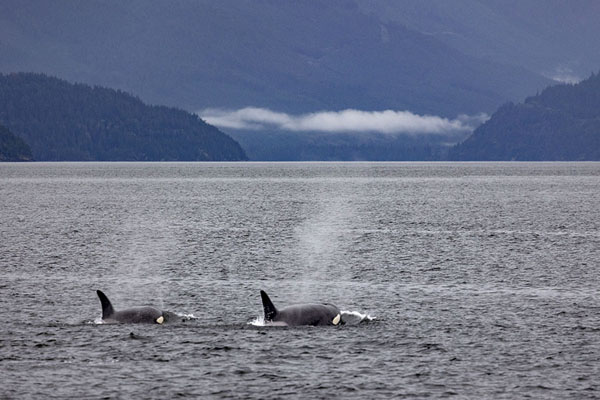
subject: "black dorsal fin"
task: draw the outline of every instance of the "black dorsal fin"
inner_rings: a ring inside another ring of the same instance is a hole
[[[102,319],[105,319],[111,316],[114,312],[113,306],[109,300],[103,292],[99,290],[97,290],[97,294],[101,302],[102,308]]]
[[[267,294],[262,289],[260,292],[263,305],[264,313],[264,317],[265,321],[273,321],[277,313],[277,309],[275,307]]]

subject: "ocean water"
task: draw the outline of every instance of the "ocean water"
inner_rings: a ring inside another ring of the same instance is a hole
[[[600,163],[4,163],[0,165],[0,398],[25,398],[371,398],[577,399],[600,398]],[[267,291],[276,305],[321,301],[333,303],[345,310],[346,325],[335,327],[271,327],[262,325],[261,289]],[[178,315],[165,325],[102,324],[97,289],[104,290],[117,309],[150,304]]]

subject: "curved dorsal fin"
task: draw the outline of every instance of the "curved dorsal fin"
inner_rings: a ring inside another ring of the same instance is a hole
[[[97,294],[101,302],[102,308],[102,319],[105,319],[111,316],[114,312],[114,310],[111,303],[104,293],[102,291],[98,290],[97,289]]]
[[[262,289],[260,292],[263,305],[264,313],[264,317],[265,321],[272,321],[275,317],[277,313],[277,309],[276,308],[271,301],[268,295]]]

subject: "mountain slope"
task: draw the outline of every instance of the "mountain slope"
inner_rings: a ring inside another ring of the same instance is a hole
[[[139,161],[162,160],[200,161],[205,160],[243,160],[247,157],[238,143],[215,128],[205,123],[196,116],[181,110],[159,106],[148,106],[136,98],[123,92],[105,88],[76,84],[39,74],[21,73],[4,75],[0,74],[0,122],[28,143],[36,160],[124,160]]]
[[[596,38],[600,37],[600,26],[598,19],[600,4],[597,0],[507,0],[499,1],[491,0],[356,0],[360,8],[386,22],[396,22],[416,31],[429,35],[443,43],[465,54],[499,63],[524,67],[529,70],[559,81],[572,81],[588,76],[600,66],[600,43]]]
[[[449,158],[455,160],[600,160],[600,75],[594,75],[576,85],[559,85],[547,88],[538,95],[526,99],[524,103],[515,105],[511,103],[505,105],[492,115],[491,119],[476,129],[473,134],[462,143],[451,149]]]
[[[319,0],[284,2],[265,0],[209,0],[190,2],[153,0],[62,2],[48,2],[40,0],[0,2],[0,72],[31,71],[50,73],[69,80],[117,88],[131,92],[152,103],[172,105],[195,111],[209,107],[234,108],[257,106],[294,113],[353,108],[367,110],[395,109],[451,117],[464,113],[491,112],[507,100],[520,98],[547,85],[547,80],[518,66],[510,66],[463,53],[433,36],[408,27],[397,21],[387,21],[360,8],[354,0]]]
[[[32,159],[31,151],[28,145],[20,138],[16,136],[5,127],[0,124],[0,161],[31,161]]]
[[[450,147],[447,142],[455,143],[464,138],[464,133],[451,136],[447,135],[424,135],[426,136],[380,134],[371,132],[365,133],[353,133],[293,132],[256,132],[232,131],[231,136],[243,146],[250,160],[257,161],[431,161],[445,158]]]

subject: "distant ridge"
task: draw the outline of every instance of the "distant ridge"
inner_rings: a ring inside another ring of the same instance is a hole
[[[31,150],[27,144],[20,138],[16,136],[5,127],[0,124],[0,161],[31,161],[32,159]]]
[[[472,12],[464,19],[479,21],[490,39],[482,42],[479,34],[472,39],[480,45],[468,55],[429,31],[409,28],[400,19],[392,20],[388,7],[373,5],[384,14],[380,18],[370,10],[371,0],[314,0],[310,1],[232,0],[172,1],[158,0],[54,1],[21,0],[0,2],[0,72],[41,72],[69,80],[125,90],[152,104],[175,106],[194,112],[208,108],[238,109],[253,106],[296,114],[327,110],[359,109],[364,110],[394,109],[453,118],[460,114],[490,113],[507,100],[520,99],[550,84],[550,80],[521,66],[480,57],[482,50],[495,44],[497,39],[517,30],[508,40],[523,38],[524,32],[511,25],[494,25],[495,31],[485,29],[493,25],[479,19],[485,10],[475,6],[480,0],[442,1],[389,0],[391,8],[402,14],[413,8],[440,10],[434,3],[448,3],[447,8]],[[540,48],[539,42],[523,41],[529,54]],[[441,29],[452,31],[463,25],[460,20]],[[594,43],[593,31],[579,41]],[[415,15],[411,20],[425,21]],[[429,27],[431,19],[427,18],[424,23]]]
[[[591,74],[591,77],[577,84],[564,84],[549,87],[537,95],[526,99],[524,103],[518,104],[508,103],[498,109],[487,122],[476,129],[470,137],[450,150],[449,160],[494,160],[569,161],[600,160],[600,75]]]
[[[161,106],[150,106],[133,96],[121,91],[81,84],[73,84],[57,78],[35,73],[14,73],[5,75],[0,74],[0,122],[30,145],[33,158],[40,161],[234,161],[247,159],[246,154],[236,141],[194,115],[182,110]]]

